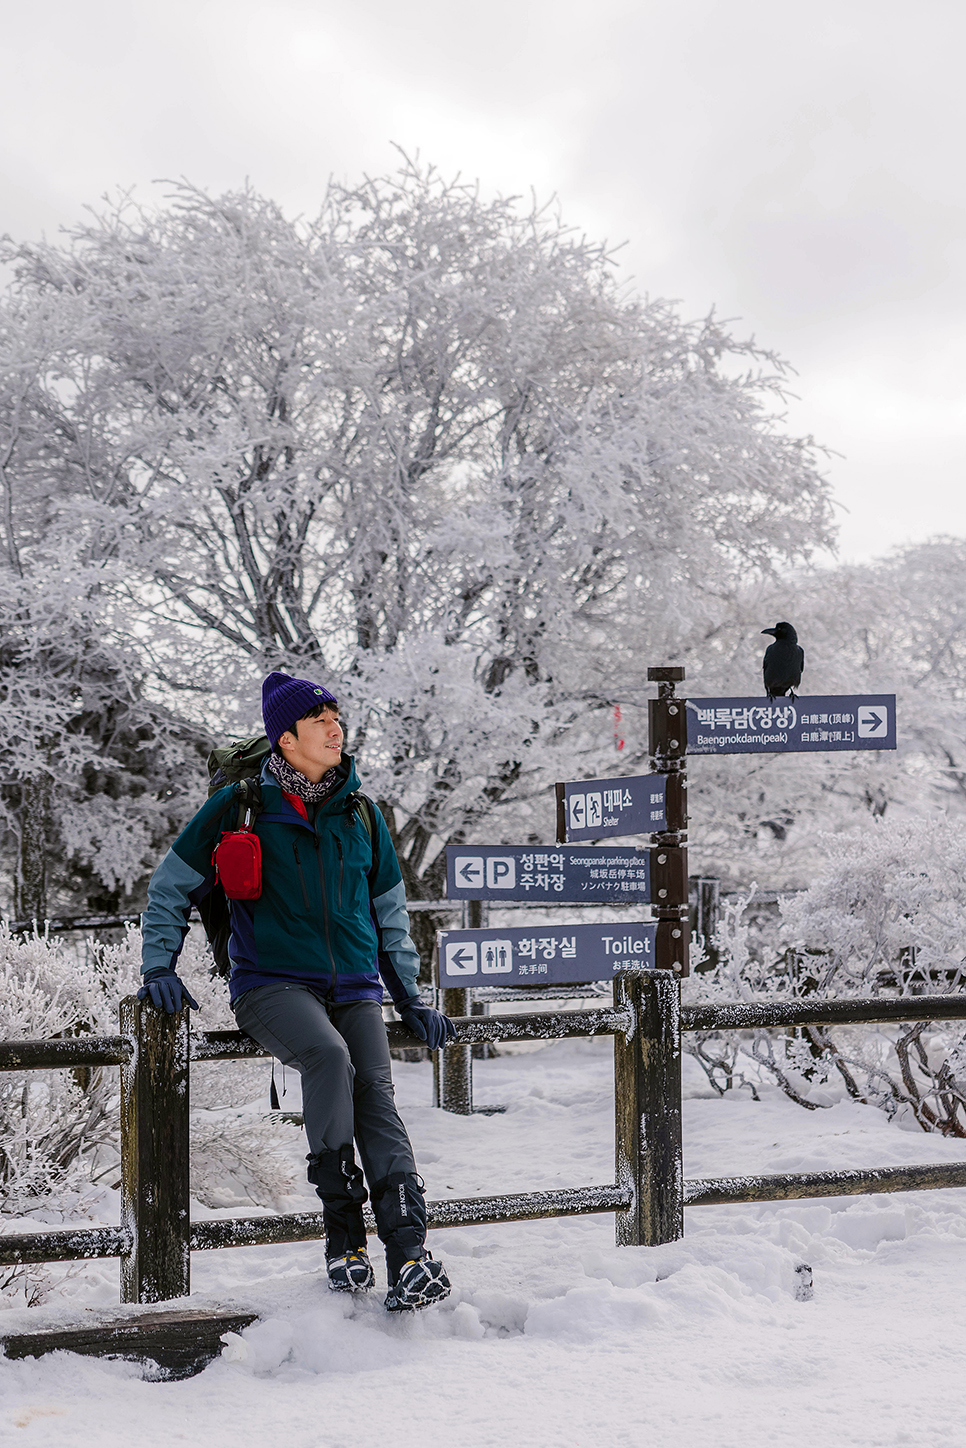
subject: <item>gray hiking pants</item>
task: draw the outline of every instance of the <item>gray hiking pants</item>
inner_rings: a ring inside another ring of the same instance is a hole
[[[395,1105],[388,1041],[380,1005],[372,1000],[327,1004],[308,987],[290,981],[253,988],[234,1003],[237,1025],[285,1065],[293,1067],[301,1076],[304,1122],[311,1154],[337,1150],[355,1139],[369,1188],[393,1173],[416,1173],[411,1144]]]

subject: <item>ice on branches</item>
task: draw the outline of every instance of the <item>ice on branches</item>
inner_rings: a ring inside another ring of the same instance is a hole
[[[119,1081],[116,1067],[83,1068],[0,1072],[0,1214],[21,1215],[41,1208],[70,1216],[105,1189],[119,1186]],[[139,984],[140,935],[132,929],[120,944],[76,946],[40,935],[14,936],[0,924],[0,1039],[11,1041],[117,1034],[119,999],[136,991]],[[210,1207],[249,1203],[272,1207],[292,1189],[293,1173],[286,1154],[294,1128],[273,1116],[268,1107],[268,1077],[265,1063],[202,1063],[192,1068],[192,1192]],[[223,982],[210,980],[208,955],[199,943],[190,942],[184,954],[183,974],[204,1009],[209,1028],[233,1027]]]

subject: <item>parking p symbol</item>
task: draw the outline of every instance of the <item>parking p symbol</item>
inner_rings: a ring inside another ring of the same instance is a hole
[[[487,884],[490,889],[501,889],[508,890],[513,888],[515,884],[515,861],[513,857],[494,857],[487,857]]]

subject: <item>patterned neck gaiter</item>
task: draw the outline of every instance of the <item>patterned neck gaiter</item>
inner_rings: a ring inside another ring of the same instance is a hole
[[[313,783],[279,754],[273,753],[270,757],[268,767],[284,792],[296,795],[307,803],[320,803],[330,796],[341,783],[343,778],[340,767],[334,767],[325,773],[317,783]]]

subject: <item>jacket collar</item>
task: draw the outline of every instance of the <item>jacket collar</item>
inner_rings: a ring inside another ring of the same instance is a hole
[[[325,799],[319,808],[319,814],[332,814],[343,813],[347,807],[348,797],[359,788],[360,782],[354,763],[354,758],[342,752],[339,767],[344,777],[334,792]],[[267,757],[261,768],[260,782],[263,792],[274,791],[274,796],[267,796],[266,803],[275,808],[289,808],[288,802],[275,777],[268,769]],[[300,818],[293,809],[293,814],[302,822]]]

